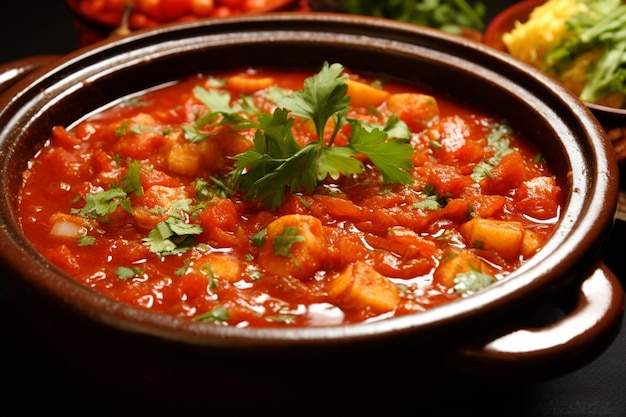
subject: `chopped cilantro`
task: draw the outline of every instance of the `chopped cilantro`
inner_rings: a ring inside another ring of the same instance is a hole
[[[439,195],[437,190],[432,184],[428,184],[422,189],[422,193],[427,197],[423,200],[415,203],[413,205],[414,208],[424,210],[436,210],[446,206],[449,198],[449,194],[443,196]]]
[[[486,287],[495,282],[495,278],[490,275],[484,273],[473,267],[470,271],[457,274],[454,280],[454,289],[456,293],[463,295],[468,295]]]
[[[290,226],[285,226],[281,234],[275,237],[273,241],[274,253],[277,255],[288,257],[292,245],[297,242],[301,242],[305,240],[304,236],[298,234],[298,228]]]
[[[114,135],[117,136],[121,136],[125,135],[128,131],[128,127],[130,122],[129,120],[125,120],[120,124],[114,132]]]
[[[122,179],[120,185],[114,185],[108,190],[87,194],[85,197],[85,205],[80,209],[73,209],[72,212],[84,217],[96,218],[101,217],[105,217],[114,212],[120,205],[131,214],[133,214],[131,203],[128,194],[133,193],[137,196],[143,195],[143,190],[140,179],[140,164],[136,161],[128,161],[128,170],[126,174]]]
[[[210,263],[206,263],[201,266],[202,271],[207,271],[207,278],[209,282],[209,288],[212,290],[216,290],[218,287],[217,281],[214,274],[212,266]]]
[[[510,145],[512,129],[507,123],[497,123],[492,125],[492,131],[487,135],[488,145],[495,150],[495,154],[489,159],[480,161],[474,168],[474,169],[470,176],[474,181],[478,182],[487,177],[492,177],[491,170],[502,158],[513,151]]]
[[[207,133],[203,133],[198,130],[199,129],[194,126],[182,125],[181,128],[183,131],[185,139],[191,142],[200,142],[208,138],[212,134]]]
[[[219,179],[210,175],[209,182],[203,178],[198,178],[192,183],[195,187],[195,194],[198,201],[204,201],[209,200],[214,197],[223,198],[229,197],[231,191],[231,187],[229,187],[228,182],[229,178]]]
[[[230,106],[231,96],[227,91],[212,89],[208,90],[200,86],[196,86],[193,91],[195,96],[213,113],[230,113],[238,110]]]
[[[157,224],[149,233],[147,237],[143,238],[144,245],[148,246],[152,252],[161,256],[178,254],[183,253],[191,249],[195,243],[193,236],[202,233],[202,226],[195,224],[185,223],[180,216],[172,214],[165,220]]]
[[[107,190],[85,195],[85,204],[80,210],[71,210],[84,217],[90,217],[95,218],[100,217],[104,217],[114,212],[120,204],[120,201],[127,198],[127,193],[121,189],[116,187]]]
[[[270,322],[282,323],[289,324],[295,323],[296,316],[292,314],[277,314],[279,315],[267,316],[265,319]]]
[[[206,106],[209,112],[195,121],[192,126],[188,125],[182,125],[181,128],[186,139],[192,142],[200,142],[210,137],[223,133],[216,127],[223,126],[227,126],[232,129],[244,129],[254,127],[254,123],[241,115],[240,112],[251,114],[257,114],[259,111],[248,97],[243,97],[240,104],[235,105],[231,104],[231,94],[225,91],[212,89],[208,90],[200,86],[196,86],[193,91],[195,96]]]
[[[183,265],[181,267],[174,271],[174,274],[178,276],[181,276],[185,274],[191,263],[190,260],[187,259],[183,261]]]
[[[141,276],[144,274],[143,270],[137,267],[125,267],[121,266],[116,269],[116,274],[120,279],[125,280]]]
[[[143,189],[141,184],[140,173],[140,163],[137,161],[128,161],[128,170],[121,182],[120,187],[128,194],[134,193],[137,198],[143,195]]]
[[[246,269],[246,272],[249,278],[255,281],[262,278],[264,276],[263,272],[256,268],[252,266],[248,266]]]
[[[155,101],[151,100],[144,100],[137,98],[131,98],[129,99],[124,101],[123,104],[124,107],[146,107],[151,105]]]
[[[266,239],[267,232],[267,228],[263,228],[258,232],[251,237],[251,242],[257,247],[261,247],[264,243]]]
[[[86,235],[83,235],[78,238],[76,242],[78,246],[90,246],[94,244],[96,239],[95,237]]]
[[[227,321],[230,317],[230,313],[228,312],[227,308],[223,306],[219,306],[208,312],[198,315],[193,318],[194,321],[199,321],[208,323],[221,322]]]

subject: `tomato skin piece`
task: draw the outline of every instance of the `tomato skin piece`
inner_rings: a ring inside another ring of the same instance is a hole
[[[200,297],[206,294],[207,287],[209,284],[206,276],[196,273],[188,273],[182,275],[178,285],[182,293],[191,299],[195,299]]]
[[[388,105],[391,112],[396,113],[400,119],[406,123],[413,132],[419,132],[427,128],[429,123],[439,114],[439,110],[437,100],[432,96],[424,94],[406,93],[398,93],[390,96],[388,101]]]
[[[534,218],[544,220],[555,217],[558,213],[561,190],[556,184],[552,177],[537,177],[531,180],[526,181],[519,186],[515,193],[516,200],[515,205],[518,210]]]
[[[232,10],[233,11],[239,9],[241,9],[244,3],[244,0],[216,0],[219,5],[219,6],[223,6],[228,8]]]
[[[455,197],[460,196],[469,188],[473,185],[474,181],[468,176],[462,174],[456,166],[441,165],[431,166],[426,166],[417,168],[416,171],[419,175],[428,184],[434,186],[439,196]]]
[[[458,221],[462,222],[467,221],[471,213],[471,206],[468,200],[464,199],[450,199],[446,205],[444,209],[445,213],[445,217]]]
[[[52,263],[66,272],[70,274],[78,272],[81,268],[77,260],[68,247],[64,243],[52,250],[46,254],[47,257]]]
[[[312,203],[312,198],[308,196],[303,196],[295,195],[288,191],[286,194],[285,200],[280,206],[276,208],[275,213],[279,216],[290,214],[310,214],[311,212],[310,208]]]
[[[240,227],[241,219],[237,211],[235,204],[229,199],[220,199],[213,203],[208,205],[199,215],[199,219],[203,229],[203,237],[213,245],[219,247],[231,247],[243,251],[247,250],[249,243],[249,239],[244,230]]]
[[[510,190],[520,186],[524,181],[528,179],[528,174],[526,165],[520,152],[515,151],[506,155],[497,163],[495,167],[491,169],[491,176],[486,177],[483,181],[483,185],[489,194],[505,194]]]
[[[324,263],[325,267],[333,269],[342,269],[349,264],[365,259],[369,256],[369,250],[364,246],[360,236],[355,233],[333,227],[324,227],[325,233],[328,243],[328,247]]]
[[[144,189],[147,189],[153,186],[157,185],[165,187],[174,188],[180,187],[182,184],[176,179],[162,171],[155,169],[148,170],[142,170],[140,174],[140,178],[141,184]]]
[[[49,169],[50,174],[52,178],[62,181],[76,181],[80,179],[88,178],[91,172],[91,162],[90,158],[82,158],[74,152],[71,152],[62,148],[56,148],[42,155],[42,163],[46,165]]]
[[[188,0],[134,0],[136,10],[144,13],[149,17],[159,22],[167,22],[176,20],[181,18],[187,14],[191,7],[191,2]]]
[[[241,7],[243,11],[248,12],[254,12],[266,8],[271,1],[267,0],[244,0],[242,1],[242,5]]]
[[[55,126],[52,130],[52,135],[58,142],[62,146],[66,148],[70,149],[76,146],[79,146],[81,142],[77,137],[67,131],[64,127],[60,126]]]
[[[469,202],[470,200],[471,208],[481,217],[492,217],[503,210],[506,200],[504,196],[500,195],[480,195],[476,196],[472,196],[468,197]]]
[[[217,6],[213,11],[210,17],[219,18],[229,17],[235,14],[231,8],[227,6]]]
[[[190,10],[193,15],[197,17],[206,17],[211,15],[215,9],[215,0],[191,0]]]
[[[215,202],[208,205],[209,206],[201,212],[200,217],[202,224],[205,229],[218,228],[230,232],[234,232],[237,228],[240,221],[235,204],[229,199],[220,199]]]
[[[129,158],[139,160],[148,159],[164,142],[164,138],[161,136],[150,132],[146,132],[141,134],[130,134],[120,137],[113,147],[113,152],[118,153],[123,158]]]
[[[373,261],[372,266],[376,271],[385,276],[394,278],[409,279],[414,277],[428,274],[430,270],[434,267],[434,262],[430,258],[420,257],[404,261],[388,252],[380,251],[375,251],[373,254]]]
[[[356,220],[362,217],[362,209],[349,200],[325,195],[314,195],[312,198],[313,201],[311,205],[311,212],[316,213],[323,213],[335,219],[348,220]]]

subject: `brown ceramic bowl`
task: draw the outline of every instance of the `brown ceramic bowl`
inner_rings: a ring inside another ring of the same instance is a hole
[[[3,265],[2,282],[29,324],[67,361],[115,387],[127,386],[136,398],[147,391],[181,407],[201,404],[207,389],[229,404],[237,403],[237,391],[228,387],[254,385],[260,397],[273,390],[258,380],[282,381],[283,401],[298,401],[321,380],[336,384],[349,377],[351,387],[367,389],[375,372],[392,372],[392,359],[420,373],[427,367],[444,367],[489,378],[538,379],[565,372],[596,356],[612,341],[623,311],[623,291],[615,277],[601,262],[604,243],[612,226],[618,195],[618,171],[609,140],[589,109],[547,77],[484,45],[428,28],[360,16],[311,13],[240,17],[169,25],[98,43],[52,61],[17,81],[0,95],[0,184],[4,192],[0,198],[0,258]],[[16,197],[28,161],[42,145],[54,125],[70,125],[78,119],[123,96],[195,73],[251,66],[317,69],[323,61],[338,62],[357,72],[384,75],[425,86],[504,117],[528,137],[538,141],[552,169],[564,182],[566,201],[556,232],[543,249],[509,277],[470,297],[422,313],[376,322],[337,327],[274,329],[233,328],[183,320],[133,308],[92,291],[59,271],[37,253],[22,233],[15,213]]]
[[[525,23],[529,18],[530,14],[534,8],[546,2],[546,0],[523,0],[505,9],[493,18],[487,27],[483,38],[483,42],[492,47],[501,51],[507,52],[506,47],[502,41],[502,36],[514,28],[516,22]],[[610,129],[617,127],[626,127],[626,109],[617,108],[591,103],[586,103],[592,112],[598,119],[605,128]]]

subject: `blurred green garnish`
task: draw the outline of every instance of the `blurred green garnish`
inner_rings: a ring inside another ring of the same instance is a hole
[[[477,2],[473,5],[464,0],[389,0],[385,1],[375,0],[345,0],[344,8],[347,13],[366,15],[391,19],[440,29],[455,34],[459,34],[462,27],[483,31],[485,27],[484,19],[486,8],[482,2]]]

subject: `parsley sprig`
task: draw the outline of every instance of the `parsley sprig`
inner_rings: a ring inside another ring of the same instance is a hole
[[[318,74],[305,80],[304,88],[278,101],[278,107],[272,115],[260,114],[254,140],[254,148],[235,156],[234,178],[240,190],[245,191],[247,199],[256,199],[274,209],[284,201],[286,190],[312,192],[317,185],[328,177],[335,179],[364,172],[364,164],[357,156],[364,155],[378,168],[385,183],[411,184],[413,180],[408,171],[414,167],[409,158],[414,151],[407,138],[390,137],[386,129],[366,125],[346,117],[349,109],[350,99],[343,66],[339,64],[330,65],[326,62]],[[294,137],[292,129],[295,120],[294,115],[313,122],[318,139],[301,146]],[[347,146],[333,146],[338,131],[348,123],[352,126]],[[331,118],[335,124],[329,137],[325,136],[326,128]],[[396,128],[390,125],[389,130]]]

